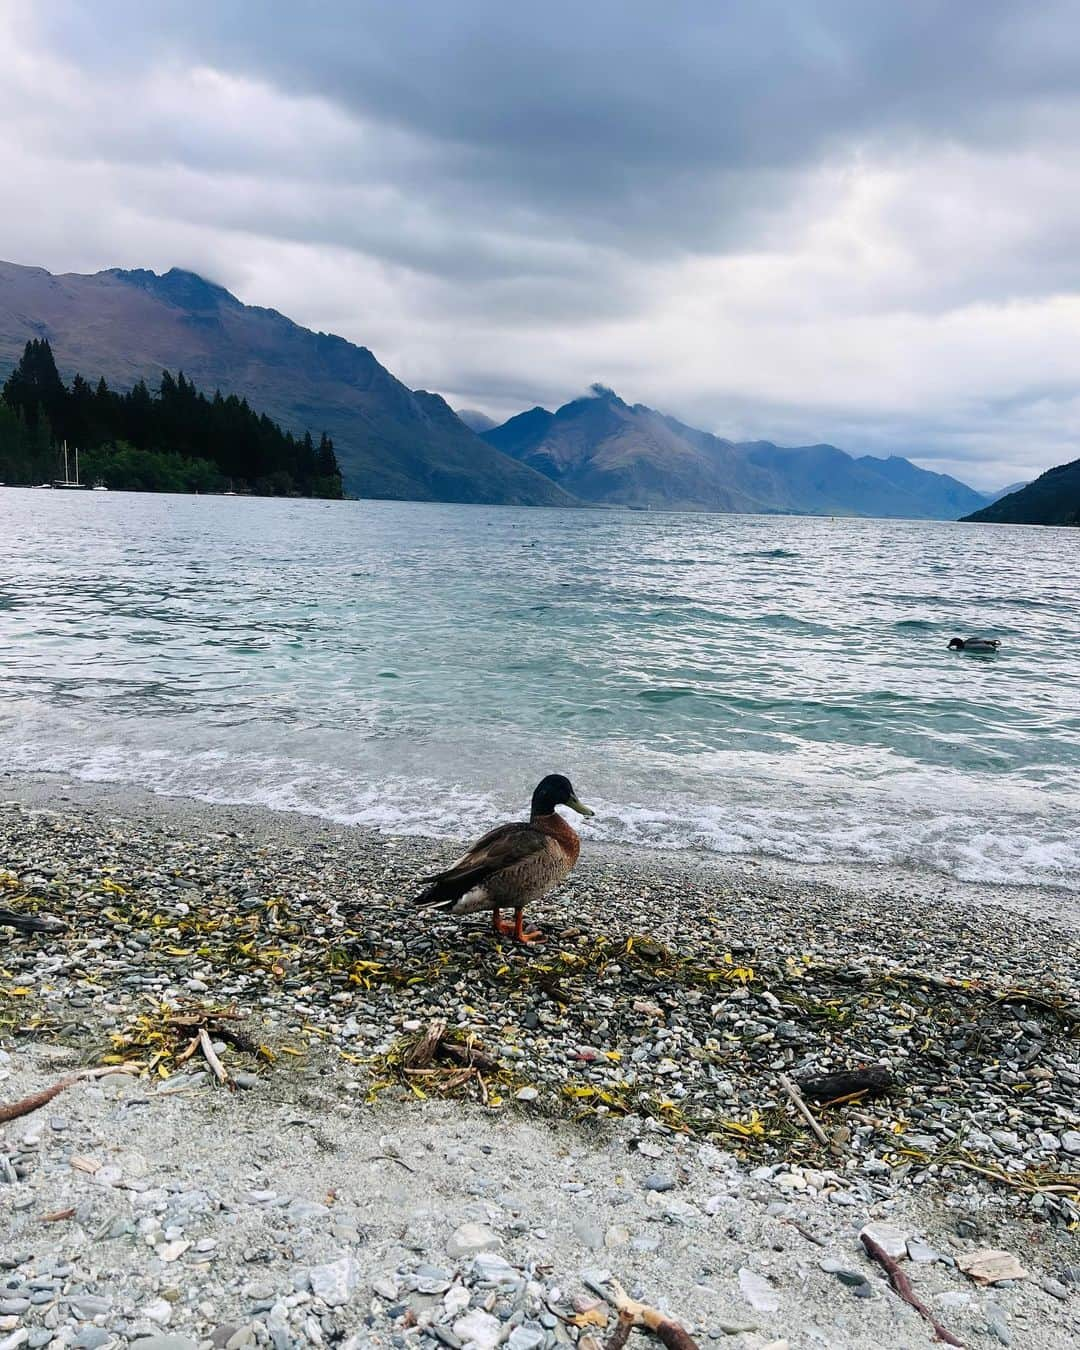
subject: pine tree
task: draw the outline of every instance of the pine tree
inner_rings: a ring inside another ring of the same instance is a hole
[[[59,375],[48,339],[31,339],[26,344],[22,358],[3,386],[3,396],[8,405],[20,412],[29,426],[36,426],[39,416],[44,415],[55,427],[63,423],[68,396],[67,391]]]

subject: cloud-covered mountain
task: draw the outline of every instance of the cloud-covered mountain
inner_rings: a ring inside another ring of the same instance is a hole
[[[174,269],[162,275],[143,270],[54,275],[45,270],[0,262],[0,380],[16,364],[29,337],[48,337],[61,372],[67,378],[77,372],[94,381],[100,376],[119,389],[131,388],[141,377],[155,387],[163,369],[182,370],[201,390],[240,394],[288,429],[332,435],[348,491],[370,497],[544,505],[572,505],[562,488],[478,439],[437,394],[409,390],[377,361],[370,351],[335,336],[304,329],[276,311],[243,304],[228,291],[190,272]]]
[[[970,521],[984,523],[1055,525],[1080,526],[1080,459],[1050,469],[1032,482],[998,499],[967,517]]]
[[[497,420],[482,411],[475,409],[454,409],[458,418],[471,430],[479,434],[492,429],[498,425]]]
[[[544,474],[587,502],[670,509],[794,513],[952,519],[985,505],[987,498],[954,478],[924,470],[902,458],[854,457],[829,444],[784,449],[769,442],[735,443],[691,427],[643,405],[628,405],[611,391],[596,385],[591,395],[566,404],[555,413],[536,407],[483,434],[488,443]]]

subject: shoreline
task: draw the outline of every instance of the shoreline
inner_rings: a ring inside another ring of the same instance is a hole
[[[926,904],[951,903],[1007,910],[1035,920],[1050,919],[1080,933],[1080,892],[1058,886],[966,881],[937,870],[858,862],[797,863],[770,855],[728,854],[590,842],[585,826],[580,868],[595,864],[622,866],[650,873],[675,871],[725,883],[765,880],[778,887],[821,886],[865,895],[902,888],[907,899]],[[124,815],[137,814],[161,820],[198,820],[210,828],[226,818],[245,828],[284,828],[358,838],[370,843],[389,840],[452,852],[455,846],[469,843],[463,836],[398,833],[362,825],[346,825],[319,814],[248,803],[217,803],[190,796],[157,792],[134,784],[84,780],[53,770],[34,772],[0,770],[0,808],[7,802],[44,809],[59,809],[66,804]]]
[[[588,846],[570,882],[530,914],[552,940],[528,951],[496,943],[483,919],[418,922],[407,903],[417,875],[450,855],[452,841],[384,835],[258,808],[217,806],[40,774],[0,777],[0,906],[65,916],[65,934],[1,935],[0,1101],[9,1102],[84,1064],[141,1065],[145,1075],[77,1085],[44,1110],[0,1128],[0,1147],[16,1170],[14,1223],[0,1244],[15,1302],[52,1268],[122,1262],[124,1296],[87,1319],[118,1344],[169,1330],[193,1332],[184,1350],[213,1350],[248,1328],[234,1346],[347,1344],[468,1345],[456,1322],[491,1307],[515,1350],[555,1350],[579,1337],[549,1307],[588,1294],[588,1272],[611,1270],[707,1338],[742,1348],[923,1346],[932,1333],[884,1284],[857,1241],[864,1222],[897,1224],[916,1245],[904,1269],[944,1323],[971,1345],[1070,1346],[1080,1329],[1080,1137],[1075,913],[1035,913],[1044,892],[1010,894],[899,872],[823,877],[822,869]],[[884,1063],[896,1081],[885,1098],[812,1108],[830,1143],[822,1148],[787,1103],[776,1079]],[[482,1223],[521,1283],[506,1299],[446,1244],[462,1223]],[[1028,1266],[1028,1278],[981,1291],[955,1265],[980,1247],[1009,1249]],[[403,1055],[439,1019],[456,1054],[410,1073]],[[224,1093],[189,1042],[193,1025],[206,1025],[239,1091]],[[326,1304],[315,1271],[348,1259],[356,1284],[343,1305]],[[32,1302],[7,1331],[44,1332]],[[70,1161],[74,1155],[105,1169],[99,1182]],[[43,1227],[38,1216],[71,1210],[75,1218]],[[203,1301],[170,1292],[187,1277]],[[104,1272],[87,1297],[110,1297]]]

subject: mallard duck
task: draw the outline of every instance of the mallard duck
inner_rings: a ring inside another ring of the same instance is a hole
[[[487,833],[444,871],[421,879],[429,884],[414,902],[419,907],[461,915],[491,910],[494,931],[524,943],[544,940],[539,930],[524,930],[524,907],[553,890],[572,870],[580,853],[580,837],[555,808],[564,804],[586,818],[595,813],[579,800],[568,778],[557,774],[544,777],[532,794],[529,822],[504,823]],[[514,908],[514,923],[504,922],[500,916],[502,908]]]
[[[971,638],[963,639],[955,637],[947,644],[950,650],[977,652],[996,652],[1000,646],[1000,641],[995,639],[977,638]]]

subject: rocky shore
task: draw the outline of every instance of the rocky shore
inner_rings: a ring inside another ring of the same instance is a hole
[[[60,932],[0,931],[0,1108],[84,1065],[115,1069],[0,1129],[0,1350],[73,1344],[84,1350],[135,1342],[149,1350],[218,1345],[496,1345],[530,1350],[604,1337],[609,1274],[707,1340],[740,1346],[923,1346],[932,1327],[892,1291],[858,1239],[865,1224],[876,1225],[922,1300],[965,1345],[1072,1346],[1080,1335],[1080,1150],[1077,935],[1068,897],[1031,898],[893,874],[843,885],[761,865],[590,851],[570,883],[535,916],[550,941],[529,951],[496,941],[482,920],[417,919],[407,902],[416,876],[453,855],[448,842],[369,835],[300,818],[0,778],[0,910],[61,917]],[[888,1077],[885,1093],[796,1110],[781,1084],[872,1064]],[[1024,1274],[984,1288],[972,1272],[987,1247],[1018,1256]]]

